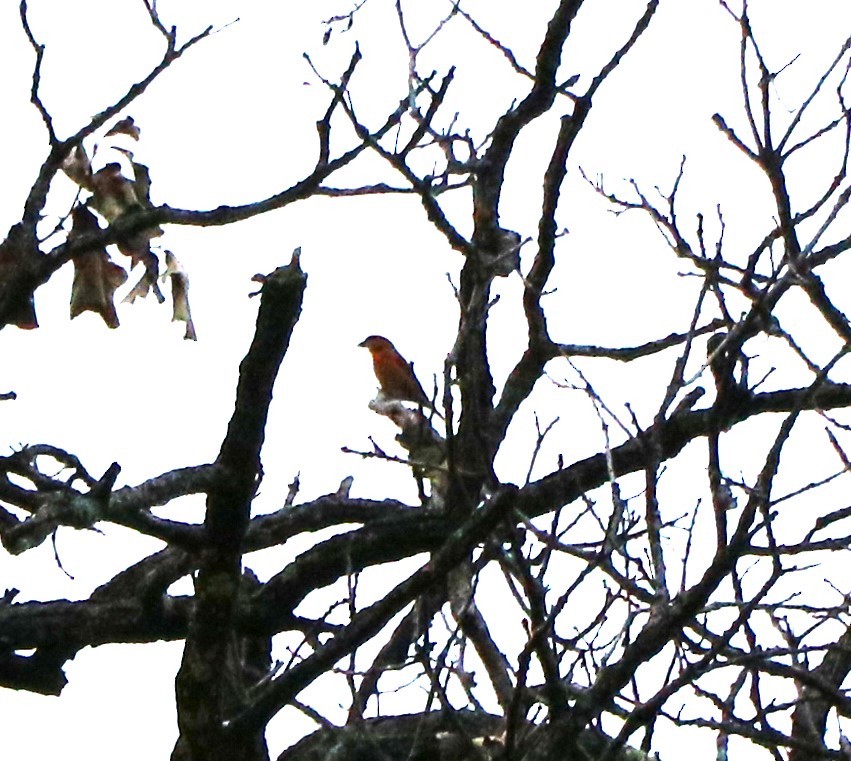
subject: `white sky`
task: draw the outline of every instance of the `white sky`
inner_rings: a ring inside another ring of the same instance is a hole
[[[341,446],[368,450],[370,436],[392,449],[393,428],[366,408],[376,389],[367,354],[356,344],[370,333],[386,334],[415,366],[427,389],[452,343],[458,317],[447,273],[456,281],[461,262],[428,223],[413,197],[310,201],[227,228],[168,229],[161,245],[174,251],[189,273],[198,343],[185,341],[166,304],[118,305],[121,328],[110,332],[95,314],[68,320],[69,266],[37,293],[39,331],[0,331],[0,391],[15,389],[20,398],[0,405],[6,446],[47,442],[74,452],[95,475],[116,459],[123,468],[118,485],[137,483],[166,470],[213,460],[231,412],[237,368],[251,338],[257,300],[247,298],[253,273],[271,271],[301,245],[308,286],[303,313],[277,384],[263,457],[266,476],[256,511],[276,510],[296,472],[301,474],[302,500],[335,491],[342,478],[354,473],[353,496],[416,498],[413,482],[401,467],[341,454]],[[709,231],[715,202],[722,201],[729,246],[747,248],[762,237],[771,209],[767,184],[709,122],[716,110],[734,127],[741,125],[737,29],[714,0],[665,1],[649,32],[599,94],[573,159],[560,224],[569,228],[552,283],[560,288],[547,304],[556,341],[636,344],[685,328],[697,281],[684,281],[647,220],[628,215],[615,219],[578,178],[577,161],[592,177],[602,172],[613,191],[627,177],[668,189],[684,152],[688,157],[682,215],[704,210]],[[375,124],[406,93],[404,54],[388,0],[370,0],[356,29],[323,48],[320,20],[349,8],[344,2],[298,3],[220,0],[202,3],[161,2],[160,13],[185,38],[207,25],[241,19],[187,53],[128,110],[143,131],[135,156],[151,167],[153,201],[196,210],[255,200],[286,187],[308,172],[315,158],[315,123],[329,99],[301,57],[305,50],[329,78],[343,70],[356,37],[365,56],[352,85],[360,115]],[[66,668],[71,683],[58,700],[0,689],[0,710],[5,718],[4,756],[40,758],[85,748],[88,758],[165,759],[176,737],[172,686],[181,646],[111,646],[83,652]],[[117,98],[156,61],[162,46],[138,0],[30,0],[32,28],[46,47],[42,96],[63,138]],[[157,545],[111,528],[105,535],[61,530],[56,544],[70,580],[56,566],[49,543],[18,558],[0,557],[3,586],[21,589],[20,599],[80,598]],[[751,9],[764,53],[775,68],[803,53],[777,86],[781,101],[795,105],[851,29],[851,11],[844,0],[755,0]],[[0,193],[0,232],[15,222],[46,149],[46,135],[28,97],[33,54],[20,28],[15,3],[0,4],[0,43],[6,68],[0,86],[6,154]],[[428,61],[442,73],[451,62],[460,70],[447,104],[480,139],[524,86],[492,51],[465,31]],[[597,451],[602,437],[587,403],[548,386],[512,428],[512,442],[497,462],[506,481],[525,477],[534,413],[564,420],[538,471],[550,470],[559,451],[568,461]],[[565,102],[524,136],[510,165],[501,212],[505,226],[533,236],[540,203],[540,176]],[[643,4],[632,0],[589,0],[566,56],[565,71],[587,73],[620,43]],[[553,2],[516,4],[478,1],[465,6],[528,65]],[[493,368],[499,383],[522,350],[526,331],[518,318],[520,282],[510,277],[497,285],[502,299],[492,314]],[[621,404],[671,371],[622,367],[597,382]],[[367,160],[331,184],[394,179],[375,160]],[[60,215],[74,197],[73,185],[59,179],[49,209]],[[294,729],[275,720],[272,757],[292,740]],[[281,566],[280,553],[250,562],[264,578]],[[462,231],[469,229],[464,198],[447,204]],[[199,520],[199,505],[190,502],[169,514]],[[812,166],[791,167],[800,174],[803,207]],[[658,397],[638,399],[638,412],[652,415]],[[114,160],[102,142],[102,162]],[[54,731],[28,735],[35,725]],[[347,132],[335,146],[352,144]]]

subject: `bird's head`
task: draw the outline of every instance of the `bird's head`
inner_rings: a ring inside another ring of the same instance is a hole
[[[366,348],[373,353],[391,350],[391,351],[395,350],[392,343],[389,340],[382,336],[374,335],[370,335],[359,344],[360,347]]]

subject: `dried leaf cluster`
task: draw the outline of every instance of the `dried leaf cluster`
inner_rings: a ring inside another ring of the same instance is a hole
[[[119,224],[141,211],[152,209],[150,198],[151,182],[149,168],[135,160],[132,151],[117,148],[129,163],[132,180],[123,175],[121,162],[113,161],[94,172],[83,143],[78,143],[62,163],[62,171],[89,195],[78,200],[71,211],[72,226],[68,234],[68,241],[80,243],[82,252],[73,258],[75,272],[70,303],[71,318],[87,311],[97,312],[111,329],[119,326],[114,300],[115,292],[129,278],[126,270],[112,260],[104,246],[86,247],[87,236],[94,237],[102,230],[98,215],[108,225]],[[125,235],[117,235],[116,246],[119,252],[128,258],[130,271],[142,264],[142,276],[122,300],[131,303],[152,293],[161,304],[165,299],[159,287],[160,259],[151,248],[151,241],[163,235],[162,226],[156,225]],[[186,323],[185,339],[197,340],[188,300],[188,276],[172,252],[166,252],[165,270],[162,275],[163,280],[170,280],[174,320]],[[138,141],[142,132],[131,117],[125,117],[111,127],[104,136],[125,135]]]

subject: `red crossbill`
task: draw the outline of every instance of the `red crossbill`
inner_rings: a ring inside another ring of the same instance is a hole
[[[423,407],[434,408],[414,374],[412,365],[403,358],[388,339],[381,336],[371,335],[358,345],[367,348],[372,356],[374,372],[380,384],[382,395],[388,400],[413,402]]]

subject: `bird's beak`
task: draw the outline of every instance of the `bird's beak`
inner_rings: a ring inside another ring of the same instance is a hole
[[[358,344],[359,347],[366,347],[366,339]]]

